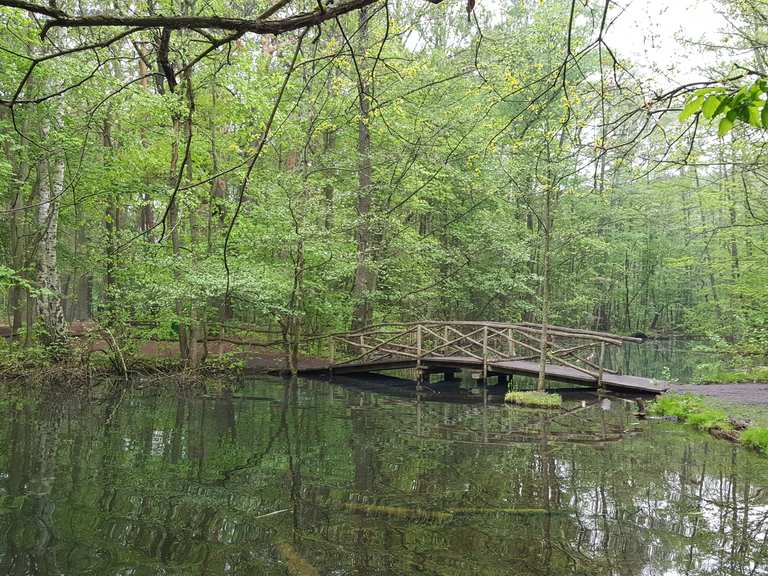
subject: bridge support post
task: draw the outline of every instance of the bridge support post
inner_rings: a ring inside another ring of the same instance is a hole
[[[424,385],[430,383],[430,373],[420,368],[417,368],[416,381],[416,390],[421,391]]]
[[[602,390],[604,387],[603,380],[604,370],[603,363],[604,365],[605,347],[605,342],[601,342],[600,347],[600,351],[598,367],[598,378],[597,383],[598,389]]]
[[[512,329],[508,328],[506,332],[508,341],[508,355],[510,359],[515,357],[516,355],[515,342],[514,344],[512,333]]]
[[[482,379],[484,383],[486,383],[488,374],[487,350],[488,330],[487,325],[483,325],[483,333],[482,348],[483,360]]]
[[[335,364],[335,337],[331,335],[329,344],[330,350],[330,364],[329,371],[332,376],[333,373],[333,368]]]
[[[417,391],[421,391],[425,379],[425,374],[421,364],[422,350],[422,326],[419,324],[416,331],[416,369]],[[428,374],[426,378],[429,378]]]

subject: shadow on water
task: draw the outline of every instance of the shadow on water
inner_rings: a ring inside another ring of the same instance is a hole
[[[351,391],[376,393],[394,397],[431,402],[443,402],[473,404],[478,403],[499,403],[504,401],[504,396],[510,389],[519,390],[535,390],[537,383],[537,379],[519,375],[509,375],[507,383],[500,384],[495,376],[489,376],[486,386],[471,377],[471,371],[457,371],[454,378],[447,380],[435,375],[421,385],[417,387],[415,370],[395,371],[399,376],[391,375],[393,371],[386,373],[369,373],[357,376],[334,376],[333,382]],[[594,402],[596,397],[594,388],[557,382],[549,382],[547,390],[556,391],[568,400],[582,400]],[[615,394],[615,398],[621,398],[622,394]],[[633,395],[623,395],[627,398],[633,398]]]
[[[767,574],[766,547],[768,512],[768,460],[673,424],[637,422],[632,404],[618,399],[568,399],[562,412],[519,409],[489,402],[425,401],[327,382],[260,379],[244,383],[233,391],[210,395],[125,393],[97,398],[38,399],[22,395],[0,399],[0,574],[200,575],[558,575]]]

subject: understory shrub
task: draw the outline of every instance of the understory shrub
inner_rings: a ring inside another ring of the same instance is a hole
[[[703,431],[707,431],[716,428],[727,430],[732,428],[727,415],[724,411],[714,408],[708,407],[704,401],[699,397],[688,394],[665,394],[660,397],[651,405],[650,412],[655,415],[674,416],[686,422]]]

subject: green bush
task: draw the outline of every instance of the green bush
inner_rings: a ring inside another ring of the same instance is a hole
[[[740,441],[743,445],[756,450],[764,454],[768,454],[768,428],[760,427],[751,427],[741,433]]]
[[[505,401],[523,406],[527,406],[547,408],[559,408],[562,403],[562,399],[560,395],[536,391],[510,391],[505,396]]]
[[[705,409],[704,401],[700,398],[689,394],[666,394],[659,397],[650,407],[650,413],[655,415],[672,416],[685,420],[692,414]]]
[[[650,407],[649,412],[657,415],[674,416],[702,431],[709,431],[714,429],[727,430],[734,429],[725,411],[708,406],[702,398],[688,394],[666,394],[659,397]],[[751,426],[739,434],[739,442],[744,446],[755,450],[768,456],[768,427]]]
[[[0,338],[0,373],[12,374],[31,369],[43,368],[50,365],[50,354],[44,347],[37,345],[36,346],[24,347],[15,343],[7,343],[4,339]]]
[[[208,356],[205,362],[205,368],[210,371],[220,371],[229,372],[235,370],[241,370],[245,369],[245,363],[240,353],[234,352],[229,352],[222,354]]]
[[[730,430],[732,427],[725,412],[715,409],[703,409],[702,411],[693,413],[688,415],[686,422],[703,431],[708,431],[715,428],[723,430]]]
[[[708,407],[703,400],[699,397],[688,394],[666,394],[658,398],[650,407],[651,414],[677,417],[700,430],[707,431],[714,428],[726,430],[731,429],[727,414],[721,410]]]

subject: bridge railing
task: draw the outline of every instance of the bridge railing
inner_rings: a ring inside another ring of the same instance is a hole
[[[605,367],[606,346],[621,346],[628,341],[640,343],[638,339],[601,332],[581,330],[558,326],[543,326],[539,324],[462,321],[424,321],[407,323],[388,323],[369,326],[360,330],[331,335],[331,362],[333,366],[356,364],[381,364],[403,362],[414,363],[418,369],[426,359],[468,359],[481,364],[485,377],[490,363],[506,361],[538,361],[544,348],[547,363],[565,366],[594,377],[600,384],[604,372],[616,372]]]

